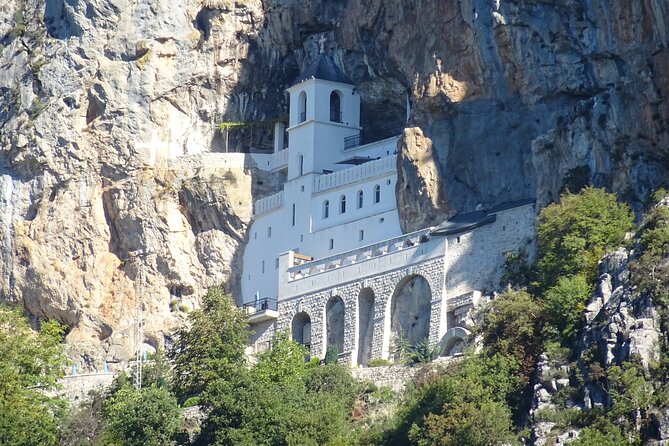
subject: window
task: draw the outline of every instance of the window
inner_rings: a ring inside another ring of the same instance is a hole
[[[265,271],[265,262],[266,261],[262,260],[261,265],[261,271],[264,275]]]
[[[257,232],[258,231],[254,232],[254,239],[257,239]]]
[[[332,250],[334,249],[334,239],[330,238],[332,239],[329,239],[329,249]]]
[[[363,191],[361,189],[357,194],[357,208],[359,209],[363,207],[364,197]]]
[[[292,205],[292,226],[295,226],[296,222],[296,205],[294,202]]]
[[[298,156],[298,171],[300,176],[304,175],[304,158],[302,154],[301,154],[299,155]]]
[[[343,194],[340,198],[340,214],[342,214],[346,212],[346,196],[344,195]]]
[[[339,91],[332,91],[330,95],[330,121],[340,123],[342,122],[341,101],[341,97]]]
[[[323,219],[327,219],[329,216],[329,201],[327,200],[325,200],[323,204]]]
[[[278,269],[279,267],[279,258],[277,258],[279,257],[275,258],[275,269]]]
[[[364,230],[359,230],[359,241],[363,241],[364,239]]]
[[[270,238],[272,234],[272,228],[270,227],[268,227],[267,232],[267,237]]]
[[[375,203],[379,203],[381,198],[381,190],[380,185],[375,185],[374,190],[374,201]]]
[[[307,94],[303,91],[299,94],[298,99],[298,123],[306,122]]]

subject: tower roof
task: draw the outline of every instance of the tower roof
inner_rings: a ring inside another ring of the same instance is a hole
[[[313,78],[330,81],[343,83],[352,85],[353,83],[335,63],[332,59],[323,53],[320,53],[317,58],[313,60],[307,68],[298,76],[292,84],[295,85],[308,79]]]

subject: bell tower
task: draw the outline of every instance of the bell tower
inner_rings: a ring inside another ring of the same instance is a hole
[[[345,138],[360,135],[360,98],[352,82],[335,63],[331,58],[325,55],[321,43],[321,52],[317,57],[294,82],[292,87],[288,88],[290,96],[289,121],[289,145],[288,180],[311,173],[322,173],[333,169],[334,164],[342,158]]]

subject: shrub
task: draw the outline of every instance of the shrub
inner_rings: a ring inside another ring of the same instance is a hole
[[[325,364],[334,364],[338,363],[339,352],[339,348],[338,345],[334,344],[333,345],[329,345],[326,350],[326,354],[324,360]]]
[[[570,277],[563,277],[558,280],[557,284],[546,292],[544,299],[544,308],[545,318],[554,329],[556,334],[564,346],[572,345],[577,335],[581,325],[581,318],[587,301],[593,290],[582,275]]]
[[[429,340],[424,340],[409,348],[408,359],[409,363],[414,364],[424,364],[429,363],[436,359],[440,356],[442,349],[440,344],[430,345]]]
[[[627,205],[617,202],[615,196],[600,189],[588,187],[578,194],[567,194],[562,196],[560,203],[555,203],[544,208],[539,214],[537,230],[538,244],[538,260],[537,265],[542,288],[545,290],[554,286],[560,277],[583,275],[589,283],[593,283],[597,275],[597,262],[606,250],[613,248],[623,240],[625,233],[633,227],[633,216]]]
[[[387,366],[391,365],[391,362],[385,359],[379,358],[373,358],[375,359],[370,359],[367,364],[367,367],[376,367]]]

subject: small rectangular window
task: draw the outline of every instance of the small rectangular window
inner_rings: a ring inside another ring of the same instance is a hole
[[[461,241],[460,237],[459,235],[456,239],[456,243],[460,243]]]
[[[295,226],[296,222],[296,206],[293,202],[292,207],[292,226]]]
[[[265,262],[266,261],[262,260],[261,265],[261,271],[264,275],[265,271]]]
[[[300,242],[303,242],[304,240],[304,236],[302,233],[300,236]]]
[[[330,238],[332,239],[329,239],[329,249],[332,250],[334,249],[334,239]]]
[[[359,230],[359,241],[363,241],[364,239],[364,230]]]
[[[267,237],[270,238],[271,238],[272,232],[272,228],[270,227],[268,227],[267,232]]]
[[[275,260],[275,269],[278,269],[279,267],[279,260],[278,256]]]

